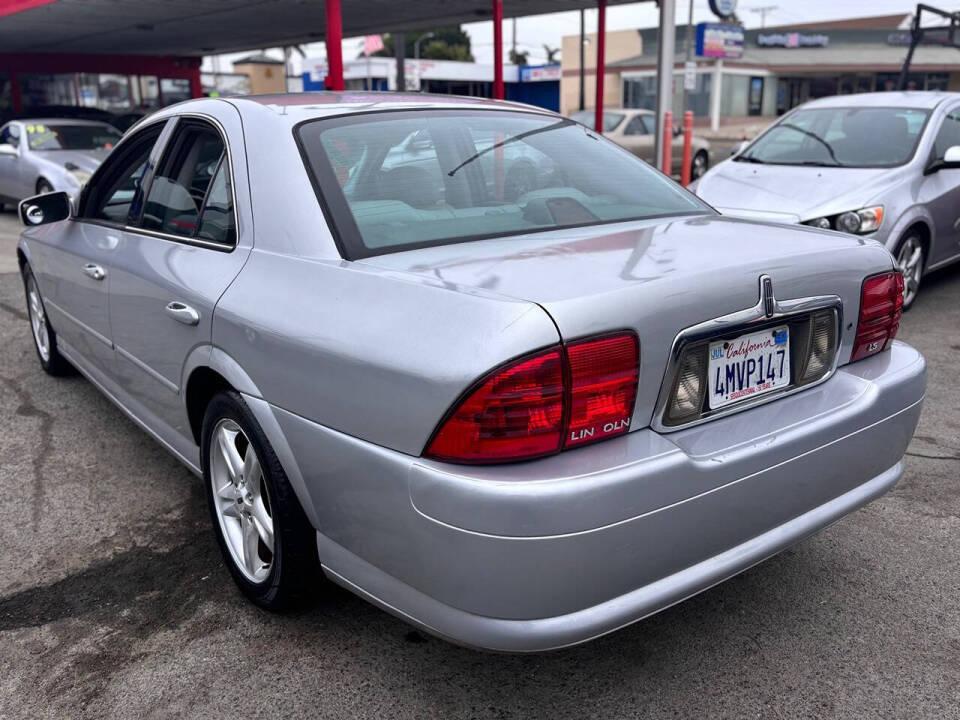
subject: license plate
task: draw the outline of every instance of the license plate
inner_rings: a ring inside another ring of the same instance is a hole
[[[743,335],[733,340],[713,342],[709,345],[708,400],[710,409],[717,409],[739,401],[760,396],[789,385],[791,380],[790,366],[789,331],[787,325]]]

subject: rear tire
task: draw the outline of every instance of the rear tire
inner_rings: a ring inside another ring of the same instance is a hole
[[[22,271],[29,320],[35,348],[38,358],[43,369],[47,374],[54,376],[67,376],[75,374],[75,369],[59,352],[57,344],[57,336],[50,324],[45,311],[45,307],[35,278],[29,265],[24,264]]]
[[[318,583],[321,573],[317,557],[316,534],[301,506],[274,451],[249,408],[239,394],[232,390],[216,394],[206,408],[201,435],[201,457],[208,505],[215,534],[225,562],[238,587],[251,601],[269,610],[279,610],[300,604]]]
[[[912,231],[900,241],[894,254],[896,265],[903,275],[904,279],[904,301],[903,310],[907,312],[916,300],[926,263],[926,246],[923,240],[917,232]]]

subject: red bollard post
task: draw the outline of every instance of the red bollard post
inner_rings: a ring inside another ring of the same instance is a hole
[[[661,171],[665,174],[672,177],[672,154],[673,132],[673,115],[672,111],[666,111],[664,117],[663,132],[664,136],[663,140],[662,159]]]
[[[692,166],[692,144],[693,122],[693,111],[686,111],[684,114],[684,122],[683,126],[684,136],[684,140],[682,158],[681,179],[681,183],[685,188],[690,184],[691,180]]]

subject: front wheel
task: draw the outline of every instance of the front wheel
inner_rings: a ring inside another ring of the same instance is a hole
[[[897,268],[903,273],[904,283],[904,302],[903,307],[904,311],[910,308],[917,297],[926,261],[926,253],[923,241],[917,234],[910,234],[900,242],[895,255]]]
[[[45,372],[54,376],[66,376],[74,373],[74,368],[59,352],[57,344],[57,336],[50,324],[46,315],[44,303],[34,276],[29,265],[24,265],[22,272],[27,304],[28,316],[36,351],[42,367]]]
[[[217,394],[208,405],[203,422],[201,452],[207,499],[215,532],[223,557],[234,580],[243,593],[256,604],[271,610],[282,609],[302,601],[320,573],[316,550],[316,535],[297,499],[276,455],[249,408],[238,393],[230,391]]]
[[[42,178],[37,182],[36,189],[38,195],[52,193],[54,190],[53,186],[45,179]]]

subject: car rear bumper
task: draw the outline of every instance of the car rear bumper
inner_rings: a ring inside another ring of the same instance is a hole
[[[920,415],[925,381],[925,361],[913,348],[897,342],[891,351],[842,368],[827,382],[799,394],[665,436],[646,430],[537,462],[488,468],[461,468],[406,456],[337,434],[277,409],[273,413],[299,463],[298,473],[317,523],[319,555],[329,578],[432,633],[472,646],[503,651],[535,651],[564,647],[608,633],[687,598],[757,563],[885,493],[902,473],[902,458]]]

